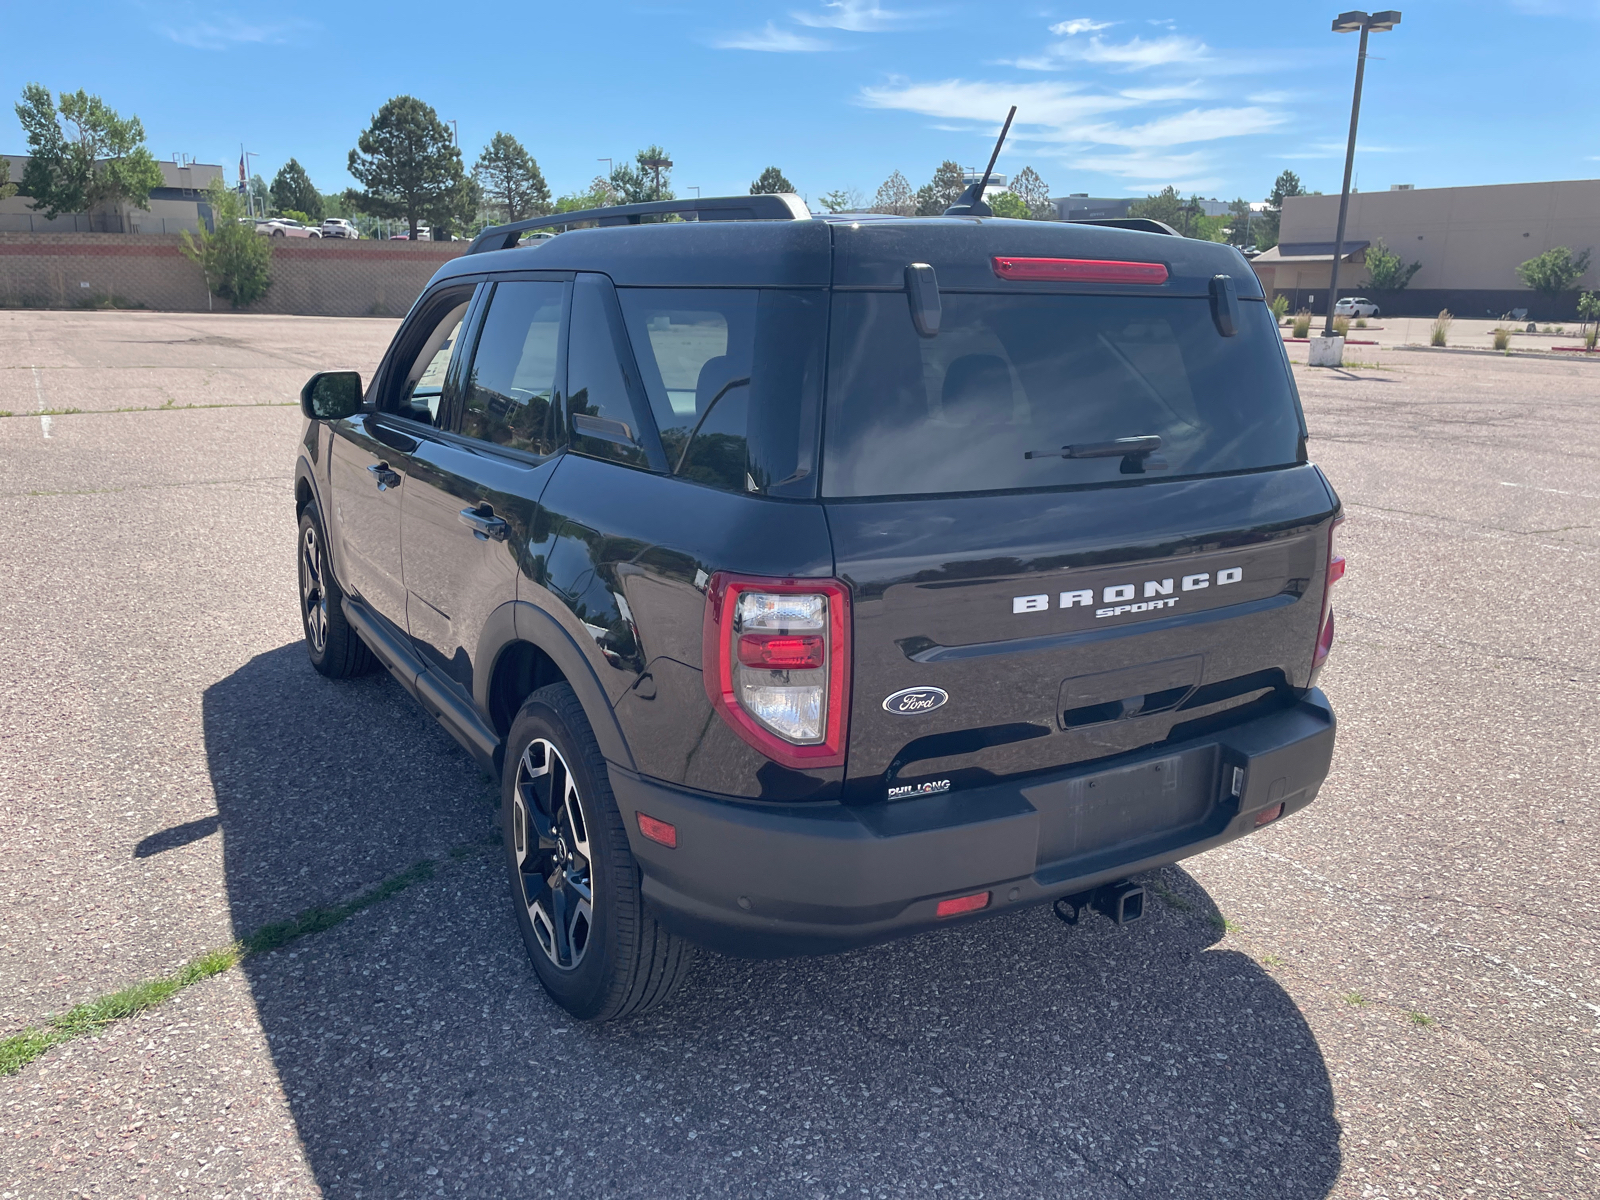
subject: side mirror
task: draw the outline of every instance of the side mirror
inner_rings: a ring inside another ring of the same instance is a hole
[[[316,373],[304,386],[301,393],[301,406],[305,417],[314,420],[340,420],[350,417],[360,410],[363,400],[363,388],[360,373],[351,371],[336,371]]]

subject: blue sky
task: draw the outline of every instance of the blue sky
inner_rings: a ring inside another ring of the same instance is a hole
[[[1034,166],[1056,194],[1141,195],[1169,183],[1210,196],[1263,198],[1280,169],[1293,168],[1311,189],[1338,189],[1357,40],[1328,31],[1338,4],[942,3],[938,0],[808,0],[715,5],[687,0],[507,5],[279,1],[267,6],[179,0],[76,0],[70,5],[17,4],[7,15],[0,92],[13,99],[30,80],[60,91],[84,87],[143,120],[153,153],[236,165],[241,143],[259,155],[252,168],[267,177],[294,155],[324,192],[347,186],[346,153],[385,98],[409,91],[457,122],[468,163],[497,129],[514,133],[532,150],[556,193],[581,189],[604,164],[657,141],[672,154],[679,194],[743,192],[764,166],[776,163],[809,198],[839,187],[870,194],[896,168],[919,186],[945,157],[981,168],[1008,104],[1021,110],[999,170]],[[1398,30],[1371,39],[1357,183],[1368,190],[1600,176],[1595,47],[1600,44],[1600,0],[1412,1]],[[7,115],[0,154],[25,152],[20,127]]]

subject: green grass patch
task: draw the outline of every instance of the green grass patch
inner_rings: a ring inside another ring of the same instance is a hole
[[[1224,933],[1237,933],[1242,929],[1239,924],[1227,918],[1219,912],[1214,912],[1209,915],[1208,919],[1213,926]]]
[[[1418,1011],[1408,1011],[1407,1016],[1414,1025],[1421,1027],[1426,1027],[1435,1025],[1436,1021],[1428,1015]]]
[[[1270,953],[1263,956],[1260,960],[1263,966],[1270,968],[1275,968],[1284,965],[1284,961],[1281,957]]]
[[[1343,998],[1349,1005],[1360,1007],[1365,1006],[1370,1002],[1362,994],[1355,991],[1346,994]]]
[[[128,406],[104,409],[82,409],[74,407],[18,412],[0,409],[0,418],[19,416],[49,416],[159,412],[166,412],[207,409],[241,409],[251,407],[298,407],[300,401],[268,402],[256,402],[248,404],[228,404],[214,403],[177,405],[170,399],[158,406]]]
[[[55,1046],[83,1036],[95,1034],[114,1023],[159,1005],[189,986],[226,971],[250,956],[269,953],[311,934],[322,932],[418,883],[434,878],[436,866],[434,860],[423,860],[342,904],[312,906],[288,920],[267,924],[233,945],[207,952],[187,962],[175,972],[84,1003],[0,1042],[0,1076],[14,1074]],[[457,861],[471,856],[482,848],[470,845],[451,849],[448,857]]]
[[[1150,880],[1150,887],[1168,907],[1180,911],[1189,911],[1192,907],[1190,903],[1182,897],[1156,880]]]

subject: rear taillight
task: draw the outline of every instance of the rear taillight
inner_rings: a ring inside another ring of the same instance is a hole
[[[1334,618],[1331,606],[1331,587],[1345,576],[1346,559],[1335,551],[1335,542],[1345,518],[1339,517],[1331,525],[1329,531],[1328,554],[1321,618],[1312,667],[1314,674],[1319,671],[1330,653],[1334,635]]]
[[[703,676],[709,697],[718,713],[746,742],[779,763],[796,768],[837,766],[843,764],[850,676],[849,589],[838,580],[770,579],[719,573],[709,581],[703,640]]]

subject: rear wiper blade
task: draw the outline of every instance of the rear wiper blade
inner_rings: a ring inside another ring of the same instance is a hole
[[[1052,458],[1080,459],[1114,457],[1147,456],[1161,449],[1162,439],[1157,434],[1116,439],[1111,441],[1083,443],[1064,446],[1055,450],[1025,452],[1025,460]]]

